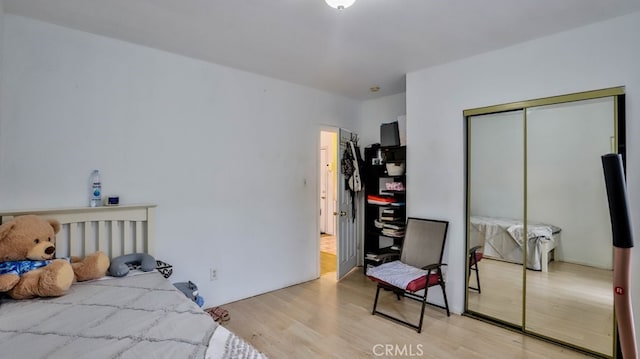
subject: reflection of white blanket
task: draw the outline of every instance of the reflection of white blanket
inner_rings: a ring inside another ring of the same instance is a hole
[[[471,216],[470,221],[471,226],[470,233],[470,246],[483,245],[484,257],[499,259],[521,264],[523,260],[523,251],[524,243],[523,224],[521,220],[491,217]],[[556,242],[561,229],[553,225],[531,222],[527,223],[527,268],[537,270],[543,269],[541,261],[543,248],[553,248],[557,246]]]
[[[399,261],[394,261],[392,262],[388,262],[376,267],[372,267],[367,270],[367,275],[373,277],[377,278],[396,287],[406,289],[410,282],[426,275],[427,271],[408,265]]]
[[[550,240],[552,236],[552,229],[548,226],[543,226],[527,225],[527,238],[531,240],[532,239],[546,239]],[[508,233],[512,236],[515,241],[521,246],[523,245],[523,225],[519,224],[517,225],[513,225],[507,228]]]

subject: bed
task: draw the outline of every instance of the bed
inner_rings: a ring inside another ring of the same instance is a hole
[[[478,216],[471,216],[470,236],[471,246],[483,245],[483,256],[489,258],[521,264],[523,260],[524,232],[524,226],[521,220]],[[553,225],[542,223],[527,222],[527,268],[544,272],[548,272],[548,263],[553,259],[554,251],[560,240],[561,229]]]
[[[157,271],[144,273],[132,271],[127,276],[119,278],[105,277],[99,280],[75,283],[65,295],[55,298],[41,298],[17,301],[4,297],[0,299],[0,351],[2,357],[23,358],[245,358],[265,358],[260,352],[217,323],[195,303],[187,298]],[[59,220],[63,226],[56,238],[57,256],[81,255],[101,250],[112,257],[135,252],[153,253],[155,206],[150,205],[0,212],[3,221],[17,215],[32,214]]]

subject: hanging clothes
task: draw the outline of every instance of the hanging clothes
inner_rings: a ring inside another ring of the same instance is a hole
[[[364,162],[361,157],[357,142],[353,141],[347,141],[341,162],[342,172],[345,177],[345,187],[350,191],[352,207],[352,221],[355,221],[356,217],[356,200],[355,202],[356,193],[362,191],[363,187],[362,179],[360,173],[360,168]]]

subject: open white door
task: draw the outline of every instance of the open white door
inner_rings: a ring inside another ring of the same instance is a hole
[[[358,221],[354,219],[354,209],[353,200],[342,169],[338,173],[338,211],[333,213],[337,216],[337,257],[338,261],[337,268],[337,273],[338,279],[342,278],[352,269],[357,265],[357,229]],[[338,158],[340,164],[348,142],[352,137],[352,132],[340,128],[339,133],[339,149]]]

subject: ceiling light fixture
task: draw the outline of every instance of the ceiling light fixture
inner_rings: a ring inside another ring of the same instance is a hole
[[[349,7],[354,4],[356,0],[325,0],[328,5],[334,8],[341,10],[345,9]]]

